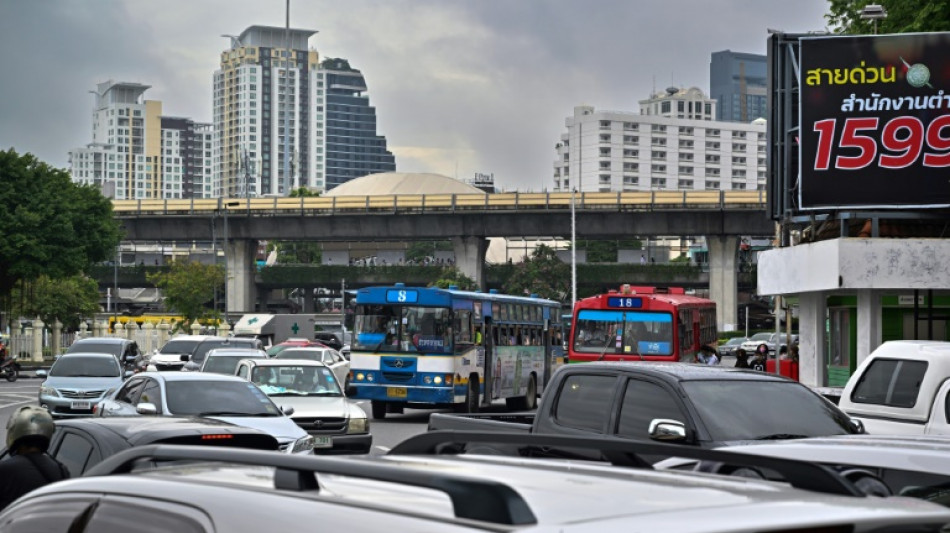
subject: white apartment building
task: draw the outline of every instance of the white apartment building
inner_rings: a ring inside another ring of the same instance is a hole
[[[680,89],[671,88],[640,102],[640,113],[596,110],[591,106],[575,106],[573,117],[566,118],[567,133],[562,134],[556,146],[557,159],[554,163],[554,190],[588,192],[665,190],[764,190],[766,181],[766,122],[761,119],[748,123],[714,121],[717,101],[707,98],[699,88]]]
[[[97,85],[95,105],[93,112],[93,138],[91,144],[69,151],[70,176],[74,182],[91,185],[100,189],[105,196],[116,199],[132,199],[210,197],[211,171],[211,133],[209,124],[196,123],[190,119],[162,116],[162,102],[144,99],[144,93],[151,86],[135,83],[108,81]]]

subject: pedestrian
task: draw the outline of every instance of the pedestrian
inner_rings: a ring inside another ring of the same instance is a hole
[[[645,255],[643,254],[641,254],[640,263],[641,265],[645,265],[647,261]]]
[[[769,350],[767,344],[763,343],[756,347],[752,361],[750,363],[750,368],[758,371],[765,372],[767,367],[766,364],[768,358]]]
[[[736,359],[735,368],[750,368],[748,357],[748,353],[741,348],[736,349]]]
[[[717,352],[711,345],[702,345],[697,353],[696,358],[697,363],[708,365],[718,365],[720,362]]]
[[[50,483],[69,478],[69,473],[65,466],[46,453],[55,428],[52,417],[46,409],[35,406],[24,406],[14,412],[10,417],[6,426],[6,441],[9,457],[0,461],[0,512],[24,494]]]

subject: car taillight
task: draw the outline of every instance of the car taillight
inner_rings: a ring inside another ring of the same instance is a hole
[[[201,440],[213,440],[228,439],[232,439],[234,435],[228,434],[211,434],[207,435],[202,435]]]

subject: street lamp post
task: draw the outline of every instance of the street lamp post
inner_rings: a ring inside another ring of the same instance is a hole
[[[863,20],[873,20],[873,32],[876,36],[878,28],[878,21],[887,18],[887,11],[881,4],[868,4],[862,8],[859,16]]]

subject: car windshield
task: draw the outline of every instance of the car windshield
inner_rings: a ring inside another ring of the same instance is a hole
[[[237,368],[238,363],[244,359],[261,358],[260,354],[249,352],[248,354],[240,355],[213,355],[207,358],[200,371],[229,375],[233,375]]]
[[[746,341],[747,339],[739,337],[737,337],[729,340],[726,344],[729,345],[739,345]]]
[[[848,416],[818,395],[798,383],[789,382],[732,380],[702,381],[683,381],[684,391],[700,414],[712,439],[718,441],[753,440],[839,435],[854,433]]]
[[[748,340],[753,341],[765,341],[769,340],[772,334],[770,333],[756,333]]]
[[[323,361],[323,355],[325,350],[306,349],[294,348],[289,348],[280,352],[273,356],[274,359],[299,359],[319,361]]]
[[[672,353],[673,343],[672,313],[667,312],[620,311],[608,310],[590,310],[586,309],[579,312],[575,326],[574,348],[575,352],[598,353],[615,353],[653,355],[668,355]]]
[[[115,355],[117,356],[121,354],[123,347],[122,343],[107,343],[85,342],[74,342],[65,353],[87,352],[85,353],[105,353]]]
[[[170,414],[177,415],[216,416],[281,416],[281,412],[254,383],[244,381],[184,380],[166,382],[166,400]]]
[[[49,372],[49,376],[62,377],[120,377],[120,370],[117,361],[112,357],[82,356],[64,356],[54,363]]]
[[[251,381],[258,385],[268,396],[322,396],[337,397],[343,395],[339,385],[330,369],[322,366],[286,365],[288,366],[258,366],[253,369],[251,375]]]
[[[198,340],[176,340],[172,339],[167,343],[158,351],[163,354],[191,354],[200,341]]]

